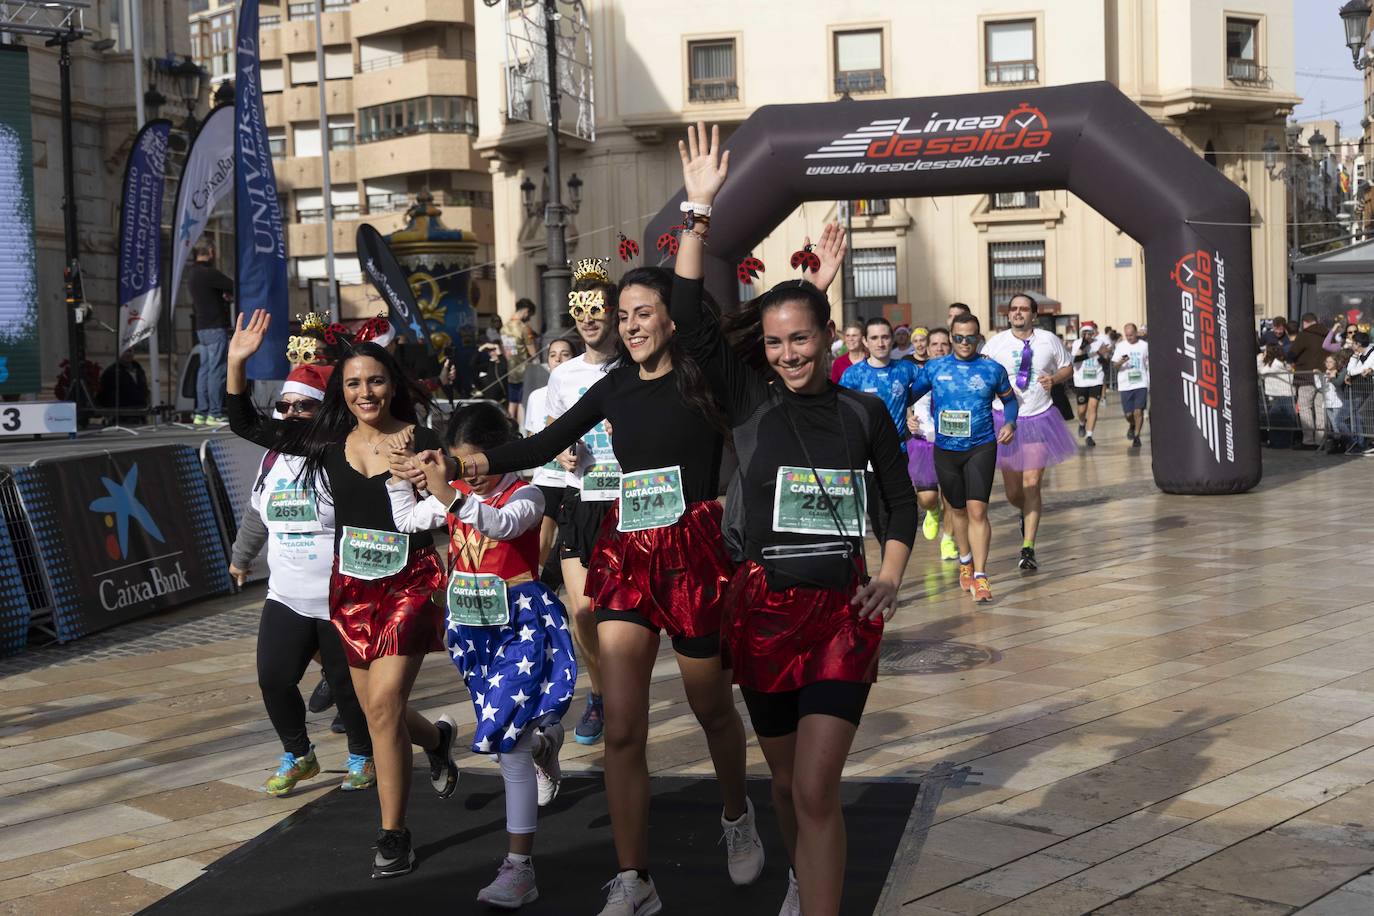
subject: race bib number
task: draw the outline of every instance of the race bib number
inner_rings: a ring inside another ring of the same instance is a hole
[[[499,575],[453,571],[450,576],[447,589],[447,607],[449,624],[461,626],[501,626],[510,622],[510,613],[506,583]]]
[[[1085,381],[1096,382],[1100,377],[1100,366],[1094,362],[1090,364],[1085,363],[1082,369],[1081,376]]]
[[[264,513],[265,523],[268,529],[275,533],[309,533],[321,530],[317,515],[316,503],[312,492],[307,489],[275,490],[267,495],[267,503]]]
[[[613,460],[594,463],[585,473],[582,480],[582,501],[611,501],[617,499],[620,493],[621,473],[619,464]]]
[[[943,410],[939,412],[938,431],[940,435],[953,438],[968,438],[971,434],[971,412],[966,410]]]
[[[620,501],[618,531],[631,532],[665,527],[677,521],[685,511],[685,500],[682,487],[680,465],[665,468],[622,474],[620,481],[619,497]]]
[[[375,580],[394,575],[405,568],[408,558],[409,535],[402,533],[344,526],[342,530],[339,545],[339,572],[351,577],[366,580]]]
[[[1127,376],[1128,382],[1134,384],[1143,382],[1143,370],[1136,368],[1128,369]]]
[[[850,470],[818,469],[822,479],[819,484],[810,468],[783,466],[777,472],[773,513],[773,529],[778,532],[837,536],[841,534],[835,520],[837,514],[844,528],[844,536],[863,537],[866,533],[866,493],[860,477],[857,487]],[[834,514],[829,510],[833,504]]]

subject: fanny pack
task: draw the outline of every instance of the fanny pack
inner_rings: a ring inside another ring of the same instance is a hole
[[[764,546],[760,552],[760,565],[764,568],[768,589],[777,592],[793,588],[843,591],[849,587],[855,576],[855,558],[857,554],[864,583],[868,580],[865,556],[846,536],[847,531],[824,487],[823,479],[792,419],[789,408],[784,402],[782,410],[812,472],[841,538],[816,542]],[[855,471],[842,409],[837,398],[837,411],[851,472],[851,484],[857,488],[862,480]],[[857,497],[854,501],[859,531],[863,531],[859,503]]]

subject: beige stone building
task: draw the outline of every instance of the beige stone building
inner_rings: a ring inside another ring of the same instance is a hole
[[[260,6],[260,28],[264,106],[285,222],[291,279],[292,315],[325,302],[326,252],[322,155],[328,142],[335,262],[342,314],[348,319],[376,313],[354,255],[357,224],[366,220],[385,235],[404,225],[404,215],[420,192],[431,191],[446,224],[485,244],[493,238],[490,181],[485,163],[473,148],[478,129],[474,0],[324,0],[321,27],[324,45],[325,135],[321,130],[314,0]],[[199,59],[215,79],[233,76],[233,0],[192,0],[192,30]]]
[[[699,118],[731,128],[763,104],[832,101],[847,89],[854,98],[929,96],[1108,80],[1249,193],[1253,202],[1256,310],[1263,315],[1285,303],[1284,187],[1264,169],[1262,147],[1267,136],[1282,142],[1284,121],[1294,105],[1293,4],[1284,0],[1062,0],[938,2],[934,0],[817,2],[813,0],[701,0],[688,4],[586,0],[593,54],[596,142],[569,138],[564,147],[563,175],[575,172],[585,182],[580,212],[570,220],[570,258],[615,255],[616,230],[638,239],[646,222],[681,185],[675,144],[686,124]],[[1140,246],[1068,192],[851,202],[854,310],[874,315],[891,303],[909,304],[913,321],[940,322],[948,302],[962,299],[986,319],[1012,288],[1039,289],[1061,302],[1063,314],[1115,325],[1144,319],[1144,286]],[[509,6],[476,10],[480,77],[478,149],[492,161],[498,299],[504,312],[522,295],[536,295],[543,256],[542,220],[527,216],[519,186],[528,179],[538,186],[546,158],[542,137],[530,124],[509,120],[503,82],[508,61],[505,32]],[[754,253],[770,267],[764,285],[787,278],[786,262],[804,236],[844,213],[842,202],[812,202],[796,210]]]

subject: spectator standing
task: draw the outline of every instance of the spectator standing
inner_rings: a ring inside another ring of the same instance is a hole
[[[1268,446],[1272,448],[1289,448],[1293,443],[1293,432],[1297,425],[1298,418],[1294,409],[1294,393],[1292,371],[1284,360],[1281,347],[1277,344],[1269,344],[1257,357],[1257,368],[1260,379],[1265,404],[1268,433]]]
[[[470,376],[473,380],[472,393],[473,398],[492,400],[505,405],[506,387],[504,381],[507,374],[507,363],[500,344],[493,342],[485,342],[479,346],[474,356]]]
[[[194,421],[195,426],[219,426],[227,422],[224,406],[231,304],[233,296],[233,281],[214,266],[216,252],[212,243],[203,240],[194,248],[194,260],[187,276],[187,284],[191,295],[197,340],[202,350],[197,374]]]
[[[1333,454],[1351,445],[1350,439],[1352,432],[1349,399],[1343,396],[1344,371],[1350,360],[1350,353],[1338,352],[1326,356],[1324,372],[1316,375],[1317,386],[1321,391],[1325,414],[1327,435],[1324,443],[1327,453]]]
[[[1374,450],[1371,446],[1371,436],[1374,431],[1370,409],[1374,408],[1374,352],[1369,331],[1358,330],[1346,336],[1352,341],[1351,357],[1344,371],[1344,378],[1339,380],[1345,385],[1345,398],[1348,402],[1351,419],[1353,443],[1347,454],[1374,454]]]
[[[1278,345],[1283,357],[1287,362],[1293,342],[1288,333],[1287,321],[1282,315],[1272,319],[1270,328],[1260,335],[1259,344],[1261,350],[1270,345]]]
[[[509,373],[507,379],[508,409],[510,417],[519,421],[523,413],[523,385],[526,369],[531,360],[537,358],[539,351],[536,335],[528,323],[535,310],[534,303],[527,298],[521,298],[517,302],[513,315],[501,329],[501,341],[505,352]]]
[[[1321,393],[1315,381],[1316,375],[1325,371],[1325,358],[1327,354],[1324,345],[1329,328],[1319,323],[1315,314],[1306,312],[1301,319],[1301,329],[1294,338],[1292,346],[1286,358],[1293,368],[1297,411],[1302,431],[1301,443],[1295,443],[1294,448],[1313,450],[1318,448],[1325,431],[1325,420]]]

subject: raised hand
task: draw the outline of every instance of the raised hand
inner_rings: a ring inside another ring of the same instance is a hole
[[[843,265],[847,247],[845,230],[836,222],[830,222],[824,227],[820,239],[812,249],[820,261],[820,267],[817,271],[804,273],[803,277],[822,291],[826,291],[837,275]],[[810,244],[809,236],[804,243]]]
[[[728,169],[729,151],[720,152],[719,125],[712,127],[708,146],[704,121],[688,128],[686,142],[679,141],[679,152],[682,163],[684,187],[688,201],[694,203],[711,204],[725,181]]]
[[[240,313],[236,320],[235,329],[227,348],[227,358],[229,362],[246,362],[261,346],[270,323],[270,315],[266,309],[256,309],[249,318],[248,323],[244,325],[244,313]]]

